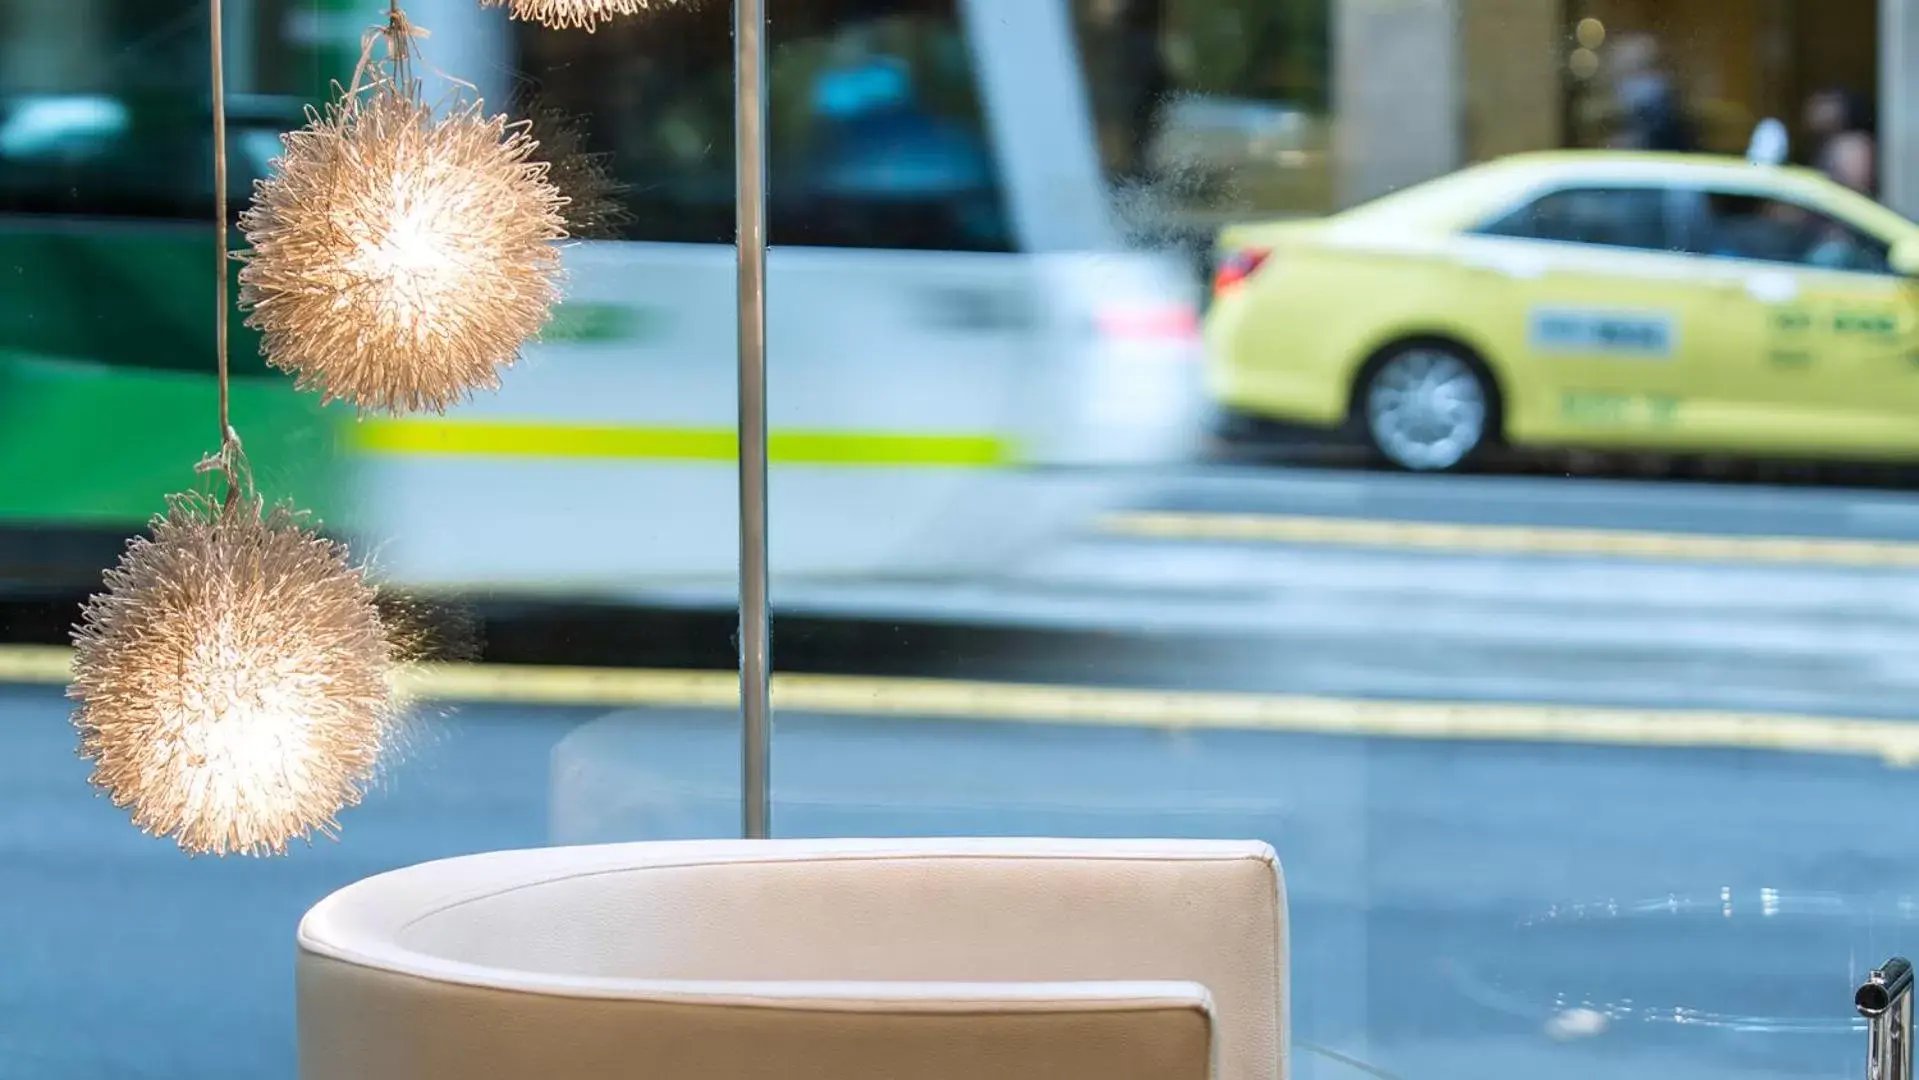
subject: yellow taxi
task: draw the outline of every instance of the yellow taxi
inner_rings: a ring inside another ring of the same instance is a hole
[[[1413,471],[1455,469],[1495,444],[1785,456],[1919,457],[1919,225],[1810,171],[1708,156],[1567,151],[1514,156],[1467,169],[1322,219],[1239,225],[1221,232],[1207,331],[1209,392],[1227,413],[1327,428],[1353,426],[1389,461]]]

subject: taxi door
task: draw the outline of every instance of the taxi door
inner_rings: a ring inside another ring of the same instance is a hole
[[[1886,243],[1814,209],[1774,197],[1720,192],[1710,196],[1711,242],[1700,277],[1716,286],[1729,315],[1714,353],[1719,410],[1714,425],[1722,430],[1726,445],[1771,453],[1882,453],[1919,449],[1919,290],[1888,269]]]
[[[1515,440],[1561,442],[1602,447],[1667,447],[1685,439],[1684,406],[1706,375],[1700,344],[1712,336],[1699,320],[1714,313],[1692,287],[1686,257],[1673,251],[1669,190],[1660,186],[1565,187],[1546,193],[1470,238],[1461,253],[1468,268],[1504,282],[1493,332],[1518,357],[1508,429]]]
[[[1884,273],[1805,268],[1798,275],[1799,294],[1767,305],[1763,354],[1758,359],[1756,385],[1766,391],[1755,427],[1773,435],[1782,449],[1876,453],[1919,448],[1919,363],[1915,363],[1915,319],[1910,283]]]

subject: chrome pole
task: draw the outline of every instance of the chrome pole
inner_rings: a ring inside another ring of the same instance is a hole
[[[1912,1080],[1913,967],[1905,958],[1894,957],[1873,972],[1855,993],[1855,1006],[1868,1023],[1868,1047],[1867,1080]]]
[[[742,833],[748,839],[770,837],[771,677],[768,548],[766,357],[766,142],[767,90],[765,81],[764,0],[735,0],[736,201],[738,335],[738,479],[740,507],[740,660],[742,716]]]

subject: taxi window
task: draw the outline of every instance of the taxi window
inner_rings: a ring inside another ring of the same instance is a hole
[[[1663,250],[1670,248],[1664,190],[1651,187],[1597,188],[1563,188],[1543,195],[1478,230],[1482,235],[1488,235],[1634,249]]]
[[[1712,257],[1749,259],[1837,271],[1888,274],[1889,244],[1826,213],[1790,201],[1749,193],[1707,192],[1703,201],[1703,222],[1688,232],[1687,248],[1694,253]]]

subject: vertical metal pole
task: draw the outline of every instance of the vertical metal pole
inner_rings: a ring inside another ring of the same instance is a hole
[[[1905,215],[1919,214],[1919,129],[1919,47],[1919,7],[1906,0],[1878,0],[1879,49],[1877,158],[1880,170],[1881,198],[1893,209]]]
[[[746,838],[770,837],[771,674],[768,557],[766,354],[766,85],[765,81],[764,0],[735,0],[735,68],[738,289],[738,415],[740,526],[740,651],[742,719],[742,832]]]

